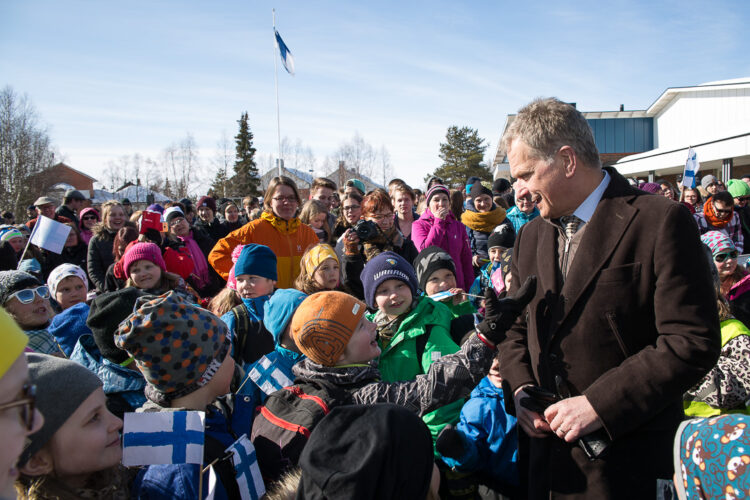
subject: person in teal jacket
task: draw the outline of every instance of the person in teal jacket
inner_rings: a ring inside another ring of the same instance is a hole
[[[404,259],[394,252],[384,252],[369,260],[361,273],[366,305],[378,311],[367,317],[377,324],[379,345],[381,350],[378,367],[384,382],[407,381],[427,372],[433,362],[445,355],[459,352],[459,347],[451,338],[449,330],[453,315],[447,306],[418,294],[418,284],[414,268]],[[449,404],[423,416],[424,421],[430,430],[434,442],[445,424],[457,424],[464,399]]]

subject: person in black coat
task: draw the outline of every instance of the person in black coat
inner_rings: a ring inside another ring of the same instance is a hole
[[[96,226],[93,231],[94,235],[88,243],[87,271],[89,277],[100,294],[105,288],[105,279],[107,268],[114,263],[113,242],[118,230],[126,224],[132,224],[127,219],[122,205],[117,201],[112,200],[102,204],[102,222]]]
[[[197,211],[198,217],[192,226],[201,230],[208,234],[215,244],[218,240],[225,237],[229,232],[228,228],[216,217],[216,204],[214,199],[207,196],[203,196],[198,200],[197,207]]]

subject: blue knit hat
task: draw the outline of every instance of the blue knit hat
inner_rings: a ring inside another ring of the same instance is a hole
[[[375,293],[378,286],[385,281],[395,279],[406,283],[410,288],[413,296],[417,296],[417,291],[419,287],[418,282],[414,268],[404,258],[393,252],[388,251],[379,254],[367,262],[360,276],[363,285],[366,304],[372,309],[376,309],[375,298]]]
[[[264,305],[264,312],[263,323],[266,328],[272,335],[276,344],[278,345],[283,332],[291,320],[294,313],[307,296],[306,294],[295,289],[278,289]]]
[[[277,260],[275,254],[268,246],[256,244],[248,244],[243,248],[235,265],[235,276],[239,276],[244,274],[264,277],[271,280],[277,281]]]

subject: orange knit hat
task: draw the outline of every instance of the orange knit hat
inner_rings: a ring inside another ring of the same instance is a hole
[[[326,366],[333,366],[342,355],[353,333],[366,311],[366,306],[363,302],[348,294],[336,291],[326,291],[313,294],[305,299],[296,310],[291,323],[291,333],[299,349],[310,359],[316,363]]]

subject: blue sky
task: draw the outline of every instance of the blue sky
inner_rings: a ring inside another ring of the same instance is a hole
[[[357,132],[374,147],[387,147],[396,175],[421,188],[424,176],[440,165],[439,146],[449,125],[475,127],[494,151],[507,116],[535,97],[552,95],[578,104],[580,110],[646,109],[665,88],[750,75],[746,26],[750,20],[750,5],[747,1],[679,2],[400,2],[131,1],[127,2],[4,0],[0,2],[0,86],[9,85],[32,100],[60,153],[68,164],[100,179],[107,162],[135,153],[156,158],[164,148],[190,133],[195,137],[205,168],[201,176],[212,178],[210,160],[223,132],[234,136],[240,113],[247,110],[259,155],[275,155],[277,145],[271,8],[276,7],[278,28],[295,59],[297,73],[293,78],[278,68],[282,135],[311,147],[319,163]]]

